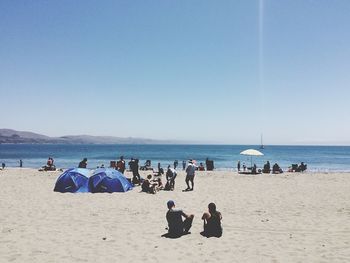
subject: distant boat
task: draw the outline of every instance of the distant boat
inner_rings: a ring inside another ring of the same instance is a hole
[[[263,135],[261,133],[261,142],[260,149],[264,149],[263,139]]]

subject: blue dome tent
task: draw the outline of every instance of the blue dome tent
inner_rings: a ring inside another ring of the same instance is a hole
[[[132,190],[132,185],[123,174],[118,171],[115,170],[110,168],[101,168],[96,170],[89,180],[90,191],[94,193],[102,192],[106,192],[110,193],[115,192],[125,192],[129,190]]]
[[[89,169],[81,168],[73,168],[66,170],[64,173],[59,176],[56,182],[55,186],[54,191],[63,193],[66,192],[74,193],[79,192],[89,192],[88,182],[91,175],[91,171]]]

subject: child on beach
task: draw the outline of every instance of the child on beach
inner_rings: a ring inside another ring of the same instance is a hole
[[[155,194],[158,189],[159,191],[161,186],[162,188],[162,184],[160,180],[160,184],[158,180],[159,179],[153,180],[152,179],[152,175],[150,174],[146,177],[148,178],[144,180],[141,186],[142,190],[142,192],[150,193]]]

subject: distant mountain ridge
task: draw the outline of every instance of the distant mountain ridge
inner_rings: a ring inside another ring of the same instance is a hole
[[[144,138],[140,138],[126,137],[128,138],[109,136],[101,136],[79,135],[69,135],[58,137],[51,137],[31,132],[25,131],[18,131],[10,129],[0,129],[0,143],[11,143],[15,144],[22,143],[30,143],[37,144],[41,143],[60,144],[174,144],[187,143],[173,140],[156,140]]]

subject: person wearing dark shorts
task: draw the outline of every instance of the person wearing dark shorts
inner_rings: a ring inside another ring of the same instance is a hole
[[[169,164],[168,167],[166,174],[166,178],[168,187],[166,188],[170,188],[167,190],[174,190],[175,184],[175,179],[177,175],[176,170],[171,168]]]
[[[169,237],[175,237],[173,238],[179,237],[185,234],[188,234],[193,222],[194,215],[188,215],[181,210],[179,209],[175,209],[175,205],[174,201],[170,200],[167,203],[168,210],[166,214],[166,218],[168,223],[168,233]],[[185,220],[182,219],[185,218]]]
[[[194,181],[196,166],[194,165],[192,160],[189,160],[189,163],[186,169],[186,177],[185,181],[187,185],[187,189],[186,187],[185,191],[192,191],[194,188]],[[189,183],[189,182],[191,182],[191,188]]]

